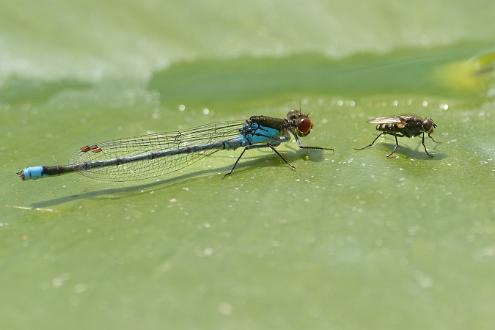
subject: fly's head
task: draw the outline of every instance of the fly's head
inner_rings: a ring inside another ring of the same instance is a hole
[[[422,124],[424,132],[430,135],[437,126],[431,118],[426,118],[428,119],[424,119]]]
[[[313,126],[312,120],[310,119],[309,115],[302,113],[299,109],[294,109],[289,111],[287,115],[287,120],[289,124],[291,131],[295,132],[296,136],[302,137],[307,136],[310,132]]]

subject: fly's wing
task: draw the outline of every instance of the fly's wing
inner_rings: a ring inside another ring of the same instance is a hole
[[[400,118],[401,117],[378,117],[374,118],[371,118],[368,122],[368,123],[375,124],[391,124],[400,123],[402,122]]]
[[[420,122],[422,121],[420,117],[414,115],[404,114],[405,115],[400,115],[399,117],[402,123],[412,122],[417,121],[419,120]]]
[[[407,123],[407,119],[406,116],[401,116],[397,117],[381,117],[373,118],[367,122],[369,123],[381,125],[386,124],[391,124],[395,127],[399,129],[401,129],[405,127]]]
[[[112,140],[85,147],[71,159],[70,164],[80,164],[90,162],[130,157],[180,148],[190,146],[207,144],[230,139],[240,135],[240,130],[245,121],[232,121],[230,122],[214,123],[201,126],[189,130],[152,134],[136,137]],[[190,153],[180,154],[131,162],[119,165],[114,165],[84,170],[79,173],[83,175],[94,179],[108,181],[128,181],[141,180],[164,175],[183,168],[217,151],[219,151],[215,149]]]

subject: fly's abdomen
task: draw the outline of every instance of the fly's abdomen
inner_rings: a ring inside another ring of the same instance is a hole
[[[404,126],[396,123],[385,123],[381,124],[376,125],[376,129],[383,132],[392,133],[399,133],[403,130]]]

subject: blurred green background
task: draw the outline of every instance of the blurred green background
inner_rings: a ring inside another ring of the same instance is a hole
[[[493,329],[495,325],[495,186],[494,88],[495,2],[482,0],[466,1],[252,1],[27,1],[0,1],[0,329]],[[80,146],[108,139],[191,127],[208,122],[247,118],[255,113],[283,117],[291,107],[300,106],[313,117],[315,127],[304,143],[335,148],[336,152],[301,152],[292,143],[278,148],[298,170],[292,171],[268,151],[250,151],[233,177],[223,178],[240,151],[219,153],[170,177],[140,183],[118,184],[94,181],[75,174],[32,182],[20,182],[14,172],[28,165],[65,164]],[[435,158],[426,158],[418,139],[401,139],[397,158],[384,157],[393,147],[393,138],[381,139],[374,148],[356,153],[352,148],[368,144],[376,134],[366,118],[404,113],[430,116],[439,124],[434,136],[443,144],[427,143]]]

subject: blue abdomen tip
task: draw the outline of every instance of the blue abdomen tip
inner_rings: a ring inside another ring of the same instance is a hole
[[[43,167],[41,166],[37,166],[33,167],[29,167],[24,169],[20,175],[23,180],[35,180],[41,178],[43,175]]]

